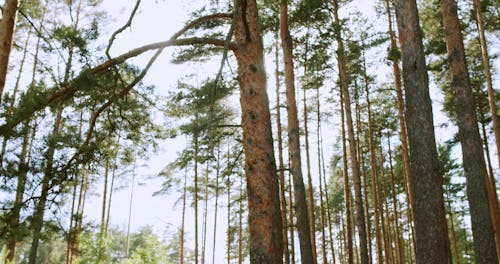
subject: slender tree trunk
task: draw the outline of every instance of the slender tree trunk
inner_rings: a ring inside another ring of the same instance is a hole
[[[194,191],[193,195],[194,211],[194,225],[195,233],[194,231],[195,240],[194,238],[195,248],[194,252],[195,258],[195,263],[199,263],[199,223],[198,214],[199,216],[198,209],[198,191],[199,193],[198,186],[198,161],[199,149],[198,118],[199,120],[198,112],[196,112],[195,117],[195,132],[193,136],[194,152]]]
[[[477,116],[475,110],[474,96],[471,89],[466,62],[460,23],[457,12],[457,6],[455,0],[441,0],[440,4],[444,27],[446,32],[445,37],[452,78],[452,88],[454,92],[454,101],[460,140],[462,149],[463,163],[466,180],[467,194],[471,215],[472,229],[476,261],[478,263],[493,263],[498,261],[497,250],[495,240],[495,232],[490,210],[488,193],[486,165],[484,159],[482,145],[478,127]],[[495,115],[494,111],[491,115]]]
[[[208,194],[209,174],[209,165],[207,162],[205,172],[205,180],[204,201],[204,207],[203,216],[202,241],[202,245],[201,264],[205,264],[206,247],[207,227],[208,206],[208,198],[209,192]]]
[[[293,197],[293,191],[294,193],[292,182],[292,176],[290,173],[288,178],[289,194],[289,211],[290,231],[290,244],[291,252],[290,250],[291,263],[295,264],[295,240],[294,236],[295,232],[294,216]]]
[[[136,169],[136,161],[137,163],[136,159],[134,162],[132,174],[132,179],[130,193],[129,205],[128,220],[125,245],[125,258],[129,258],[130,240],[130,233],[132,214],[133,205],[134,189],[135,185]]]
[[[219,189],[220,165],[220,151],[221,153],[220,146],[220,141],[217,145],[217,158],[215,184],[215,200],[214,213],[213,240],[212,245],[213,243],[212,260],[212,264],[215,264],[216,247],[217,235],[217,229],[218,209]]]
[[[276,92],[276,118],[277,132],[278,154],[278,173],[280,184],[281,217],[283,225],[283,244],[284,252],[283,250],[285,264],[290,264],[290,257],[288,241],[287,208],[287,204],[285,194],[285,173],[283,153],[282,125],[281,122],[281,107],[280,80],[279,59],[279,55],[278,32],[276,32],[275,63],[275,70]]]
[[[17,233],[19,230],[21,210],[23,206],[23,198],[26,186],[27,175],[28,169],[27,157],[28,153],[29,141],[30,130],[29,122],[25,122],[23,129],[23,140],[20,157],[18,169],[18,173],[19,173],[17,181],[16,194],[13,208],[7,222],[9,231],[7,241],[7,247],[8,253],[5,260],[8,261],[12,261],[14,260],[16,244],[17,242],[21,241],[21,236]]]
[[[82,176],[80,187],[78,202],[77,211],[75,219],[75,226],[74,228],[75,232],[72,253],[70,256],[70,263],[73,263],[73,259],[79,257],[80,253],[79,244],[80,246],[80,237],[82,230],[83,221],[83,217],[85,206],[86,198],[88,187],[88,173],[84,172]]]
[[[238,68],[238,79],[240,86],[240,100],[242,115],[243,142],[245,157],[245,171],[247,179],[247,185],[250,237],[250,263],[282,263],[283,249],[282,228],[278,181],[276,175],[276,167],[271,127],[268,97],[266,91],[266,76],[264,64],[262,40],[256,0],[235,0],[235,6],[239,15],[234,28],[234,39],[238,48],[235,52]]]
[[[316,95],[317,129],[318,151],[318,162],[319,166],[318,169],[320,172],[320,184],[323,180],[324,194],[326,209],[322,211],[322,217],[327,220],[323,220],[324,224],[328,226],[329,241],[333,264],[337,263],[336,262],[335,257],[334,240],[332,226],[331,213],[329,201],[328,186],[326,179],[326,168],[324,158],[322,135],[321,124],[321,117],[320,96],[319,89],[316,89]],[[320,189],[320,195],[322,192],[321,187]],[[326,241],[323,242],[326,243]]]
[[[105,238],[104,236],[106,220],[107,196],[108,189],[109,167],[109,158],[106,159],[105,170],[104,180],[103,197],[101,213],[101,220],[99,237],[98,246],[98,251],[97,262],[100,263],[104,257],[105,251]]]
[[[240,191],[239,208],[238,213],[239,217],[238,230],[238,239],[239,237],[238,244],[238,264],[242,264],[243,262],[243,199],[244,195],[243,184],[243,177],[240,177]]]
[[[230,176],[228,173],[227,180],[227,263],[230,264],[231,262],[231,248],[232,250],[231,243],[231,216],[231,183]]]
[[[75,222],[76,200],[77,195],[78,179],[78,174],[75,174],[75,179],[73,184],[72,203],[70,219],[68,233],[66,252],[65,264],[70,264],[71,262],[71,258],[72,250],[74,242],[74,228],[73,223]]]
[[[397,198],[395,178],[393,166],[393,160],[391,147],[390,136],[388,136],[388,145],[389,165],[391,181],[392,202],[393,204],[395,228],[395,234],[397,245],[398,263],[404,263],[405,258],[404,249],[404,243],[402,240],[402,234],[400,229],[398,205]]]
[[[1,101],[5,85],[8,68],[9,60],[14,32],[16,17],[18,6],[18,0],[5,0],[2,10],[2,18],[0,21],[0,101]]]
[[[327,186],[323,186],[323,179],[324,177],[322,169],[321,151],[320,128],[320,121],[321,121],[320,117],[319,96],[318,98],[319,89],[320,88],[316,89],[317,115],[317,125],[316,129],[317,141],[317,147],[318,169],[319,192],[320,204],[320,221],[321,239],[322,243],[321,245],[323,264],[327,264],[328,262],[327,251],[326,230],[325,230],[328,224],[326,218],[326,211],[324,199],[325,201],[329,198],[324,196],[324,189],[326,190]],[[333,250],[332,255],[333,257]]]
[[[455,255],[456,258],[454,263],[459,264],[461,263],[460,258],[461,260],[457,245],[457,241],[455,227],[453,213],[453,209],[451,206],[450,200],[448,197],[447,202],[447,206],[448,210],[450,227],[451,231],[451,238],[453,251]]]
[[[500,206],[496,189],[495,174],[492,165],[489,148],[488,137],[486,130],[485,120],[485,116],[481,100],[477,100],[479,112],[478,110],[480,120],[482,137],[482,145],[484,148],[484,155],[486,158],[486,162],[488,170],[487,180],[488,184],[488,191],[490,203],[490,208],[494,225],[496,242],[497,246],[497,255],[499,255],[499,249],[500,233],[499,229],[500,213]],[[478,88],[478,94],[480,91]]]
[[[361,264],[368,264],[369,262],[367,246],[367,239],[365,225],[365,221],[363,199],[361,191],[361,185],[360,172],[353,125],[351,109],[351,102],[349,93],[348,80],[345,61],[343,44],[340,30],[337,30],[336,35],[338,44],[337,57],[338,55],[339,72],[341,87],[344,96],[343,96],[347,127],[349,143],[350,156],[355,195],[356,215],[358,229]],[[334,9],[335,23],[340,26],[340,21],[338,17],[338,0],[334,0]]]
[[[184,179],[182,201],[182,213],[181,220],[180,241],[180,261],[179,259],[180,264],[184,264],[184,253],[185,233],[185,216],[186,208],[187,188],[187,167],[186,167],[184,175]]]
[[[292,40],[289,32],[288,23],[288,9],[286,1],[280,4],[280,34],[284,57],[286,95],[288,118],[288,139],[289,153],[291,165],[290,170],[293,177],[295,201],[295,211],[297,219],[297,229],[299,236],[301,259],[301,263],[316,263],[315,249],[313,248],[314,242],[313,237],[311,228],[314,226],[310,223],[314,221],[310,213],[308,219],[308,209],[306,199],[305,189],[303,181],[300,148],[298,113],[295,95],[295,85],[294,80],[295,78],[293,64],[293,52]],[[310,199],[310,209],[313,205],[313,201]]]
[[[376,240],[377,263],[382,263],[382,234],[380,229],[382,216],[380,208],[379,194],[378,185],[379,180],[378,177],[378,170],[377,166],[375,149],[374,128],[372,113],[371,108],[371,103],[369,94],[368,77],[366,73],[366,68],[365,64],[364,55],[363,56],[363,71],[365,86],[364,85],[367,106],[368,124],[369,145],[370,151],[370,168],[372,183],[372,198],[374,206],[374,212]]]
[[[418,12],[415,0],[396,0],[396,16],[398,24],[399,36],[403,66],[403,74],[406,102],[406,117],[408,128],[409,147],[411,151],[410,159],[411,175],[413,186],[413,208],[415,220],[416,238],[416,258],[418,264],[447,263],[451,261],[444,206],[442,180],[440,175],[435,140],[431,102],[429,94],[428,79],[422,42],[422,33],[419,25]]]
[[[346,214],[345,215],[346,219],[345,220],[345,238],[346,244],[345,249],[347,257],[347,264],[354,264],[353,257],[353,238],[351,222],[352,215],[351,204],[351,195],[348,172],[347,149],[345,127],[345,116],[343,94],[342,88],[340,91],[341,117],[342,150],[343,152],[343,166],[344,188],[344,197]]]
[[[362,146],[360,140],[356,140],[357,144],[358,154],[358,158],[360,162],[361,173],[362,179],[362,189],[364,197],[369,197],[368,196],[367,179],[367,174],[365,166],[364,151]],[[359,99],[359,88],[356,80],[354,80],[355,91],[354,98],[355,102],[356,122],[356,127],[358,128],[356,132],[356,137],[357,139],[361,138],[360,133],[363,129],[361,122],[361,109]],[[371,232],[368,231],[371,230],[371,224],[369,211],[369,207],[368,198],[364,199],[366,228],[367,232],[368,250],[368,254],[370,263],[374,262],[373,261],[372,254],[372,243]]]
[[[55,118],[53,129],[50,135],[49,144],[46,155],[46,165],[41,185],[41,192],[39,200],[36,206],[35,211],[33,215],[32,226],[33,231],[32,242],[30,250],[29,259],[29,264],[36,264],[39,243],[41,232],[43,225],[43,220],[50,188],[51,188],[51,182],[56,176],[54,173],[54,169],[53,165],[57,140],[59,133],[60,128],[62,124],[62,114],[64,107],[62,103],[60,103],[56,111],[56,120]]]
[[[399,65],[399,59],[398,50],[395,33],[393,29],[391,10],[389,0],[385,0],[386,8],[388,19],[389,34],[391,46],[391,54],[389,54],[392,61],[394,79],[396,91],[399,123],[400,127],[400,138],[404,169],[404,175],[406,196],[408,201],[407,205],[408,223],[410,231],[412,246],[414,249],[416,246],[416,241],[413,211],[413,195],[412,191],[413,189],[410,165],[410,161],[408,145],[408,139],[406,122],[406,118],[404,112],[405,103],[404,103],[401,79],[401,75]]]
[[[492,122],[496,145],[498,160],[500,167],[500,122],[498,119],[499,113],[496,105],[495,92],[493,87],[493,83],[491,73],[491,68],[489,58],[487,41],[485,35],[484,20],[480,0],[473,0],[473,5],[476,12],[476,21],[479,34],[479,39],[481,47],[483,65],[488,95],[490,109],[492,118]],[[497,245],[497,247],[497,253],[499,250]]]

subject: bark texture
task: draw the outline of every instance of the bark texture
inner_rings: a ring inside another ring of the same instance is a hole
[[[293,45],[288,26],[288,9],[286,1],[280,4],[280,33],[284,57],[285,78],[288,128],[288,142],[291,166],[290,169],[293,177],[295,205],[297,222],[297,229],[299,236],[299,240],[302,263],[316,263],[313,250],[313,244],[307,206],[305,188],[303,180],[301,160],[298,114],[295,92],[293,57],[292,51]]]
[[[441,0],[440,5],[445,33],[445,37],[452,80],[452,88],[454,96],[454,103],[462,151],[463,163],[466,180],[467,193],[470,209],[476,263],[494,263],[498,261],[495,242],[494,231],[488,197],[487,176],[486,165],[484,160],[482,144],[478,126],[474,97],[471,87],[465,58],[465,54],[460,23],[457,12],[457,5],[455,0]]]
[[[415,0],[396,0],[396,14],[402,58],[406,105],[406,113],[410,154],[411,180],[413,184],[413,206],[416,234],[416,258],[417,264],[450,263],[451,260],[444,206],[442,180],[439,170],[433,122],[432,108],[428,85],[428,78],[422,42],[422,33],[419,23],[418,12]]]
[[[238,79],[240,86],[240,101],[242,113],[242,119],[243,141],[245,157],[245,170],[247,182],[250,236],[250,263],[282,263],[283,242],[282,237],[282,227],[278,185],[271,127],[268,96],[266,90],[266,76],[263,57],[263,48],[256,0],[241,0],[241,2],[235,0],[235,6],[239,8],[239,15],[234,30],[234,40],[237,46],[235,53],[238,65]]]
[[[18,4],[18,0],[6,0],[3,6],[2,13],[2,19],[0,19],[0,102],[2,96],[5,85],[6,78],[8,67],[9,58],[12,45],[12,39],[14,31],[16,17]]]

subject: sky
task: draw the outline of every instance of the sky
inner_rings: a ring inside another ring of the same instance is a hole
[[[135,172],[136,178],[132,208],[131,229],[136,230],[147,225],[152,226],[156,233],[165,238],[169,238],[177,229],[180,225],[181,203],[176,203],[180,197],[176,194],[159,197],[152,197],[152,193],[160,189],[161,185],[161,179],[152,177],[170,162],[176,158],[177,154],[184,147],[185,139],[181,137],[167,140],[160,145],[160,150],[152,155],[150,159],[139,161]],[[138,13],[134,19],[131,27],[127,29],[117,37],[111,50],[111,55],[115,56],[140,46],[154,42],[166,40],[189,20],[189,12],[194,6],[202,4],[204,0],[143,0]],[[144,83],[155,85],[159,94],[165,94],[169,91],[175,89],[176,81],[188,73],[197,72],[202,80],[204,76],[214,76],[221,58],[217,57],[207,65],[188,64],[184,65],[175,65],[170,63],[170,59],[175,48],[167,48],[151,68],[144,79]],[[111,20],[105,22],[103,36],[105,42],[113,31],[122,26],[127,20],[135,2],[134,0],[104,0],[102,6],[109,14]],[[129,211],[130,185],[114,192],[111,210],[111,225],[126,230]],[[90,198],[86,206],[86,220],[97,224],[100,220],[102,197],[102,184],[98,184],[92,191]],[[433,87],[434,112],[437,114],[441,109],[439,105],[442,100],[440,93]],[[442,142],[448,138],[454,131],[453,127],[436,133],[437,141]],[[142,68],[153,53],[148,53],[130,61]],[[372,9],[371,0],[357,0],[357,7],[367,12]],[[216,237],[221,241],[219,245],[223,244],[225,228],[221,224]],[[274,71],[273,59],[266,59],[268,72]],[[216,256],[218,260],[224,259],[224,248],[218,248]],[[268,81],[270,98],[274,92],[274,81]],[[224,213],[220,211],[219,219],[220,223],[225,223],[227,219]],[[186,218],[190,220],[194,219],[192,210],[188,210]],[[436,126],[440,123],[445,121],[446,117],[441,117],[436,120]],[[193,242],[193,233],[191,230],[188,234],[188,241]],[[332,146],[325,146],[327,153],[332,153]],[[211,242],[212,232],[209,227],[208,236]],[[208,226],[212,226],[214,220],[209,220]],[[213,212],[210,212],[208,218],[213,219]],[[186,226],[193,225],[191,220]],[[132,175],[126,176],[131,181]],[[211,252],[210,247],[206,252]]]

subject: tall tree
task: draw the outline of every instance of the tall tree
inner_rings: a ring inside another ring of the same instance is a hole
[[[240,86],[240,101],[242,113],[243,142],[245,157],[245,170],[247,181],[247,188],[249,215],[250,239],[250,263],[282,263],[282,256],[283,247],[280,205],[278,192],[279,188],[276,175],[276,168],[269,110],[269,102],[266,90],[266,75],[263,57],[263,46],[256,0],[234,0],[236,14],[239,14],[234,27],[234,40],[238,48],[235,52],[238,65],[238,79]]]
[[[499,260],[497,255],[492,217],[490,210],[488,194],[486,165],[484,159],[482,144],[479,132],[474,97],[470,84],[466,61],[460,22],[458,16],[456,0],[441,0],[440,5],[445,33],[445,37],[452,80],[451,86],[453,90],[458,129],[462,150],[463,164],[465,173],[467,188],[467,194],[470,210],[476,260],[477,263],[493,263]]]
[[[16,20],[16,16],[18,9],[18,0],[6,0],[2,9],[2,19],[0,19],[0,102],[2,96],[5,85],[8,68],[9,60],[12,44],[12,40],[14,33],[14,29]]]
[[[429,263],[450,263],[451,260],[444,205],[442,179],[440,175],[435,140],[431,101],[429,94],[428,78],[422,42],[422,34],[419,23],[418,11],[415,0],[396,0],[395,4],[403,69],[403,78],[405,90],[406,110],[410,156],[411,180],[413,184],[413,199],[416,234],[416,259],[418,264]]]
[[[349,91],[349,82],[347,74],[346,64],[344,54],[343,40],[342,40],[340,20],[338,15],[339,9],[338,0],[333,0],[333,13],[335,20],[335,24],[336,30],[335,35],[338,47],[337,52],[338,65],[339,69],[340,85],[343,94],[343,98],[345,114],[345,119],[347,127],[347,134],[349,142],[349,148],[351,171],[353,179],[355,196],[356,216],[356,221],[358,228],[358,234],[359,236],[361,263],[368,264],[369,262],[367,243],[368,244],[366,232],[363,199],[361,189],[361,179],[356,142],[352,118],[351,103]]]
[[[302,263],[316,263],[316,257],[313,239],[311,235],[310,221],[315,221],[308,218],[308,209],[306,201],[305,187],[303,182],[301,161],[298,114],[297,105],[295,95],[295,85],[294,81],[295,77],[293,62],[293,54],[292,38],[289,31],[288,20],[288,5],[287,1],[281,1],[280,8],[280,34],[284,57],[285,78],[288,128],[288,141],[291,167],[290,168],[293,178],[295,202],[295,209],[297,220],[297,229],[299,236],[301,259]],[[310,207],[314,206],[311,201]]]
[[[484,74],[486,79],[486,83],[491,114],[493,128],[496,145],[498,160],[498,164],[500,167],[500,123],[498,109],[496,104],[495,95],[495,91],[493,88],[493,84],[491,72],[490,59],[488,51],[488,46],[485,34],[485,24],[483,14],[483,6],[479,0],[473,0],[473,5],[476,12],[476,19],[477,27],[479,34],[479,39],[481,47],[482,60],[484,69]]]

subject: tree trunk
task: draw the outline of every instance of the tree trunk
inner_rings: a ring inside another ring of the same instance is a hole
[[[19,233],[17,233],[19,228],[21,211],[23,204],[23,198],[26,186],[27,174],[28,170],[27,155],[28,153],[30,129],[29,122],[25,122],[23,129],[23,141],[19,161],[17,182],[16,193],[14,204],[12,211],[9,216],[7,221],[9,232],[7,240],[7,251],[8,251],[5,261],[13,261],[15,254],[16,243],[22,240]]]
[[[47,201],[50,188],[51,188],[51,181],[55,179],[54,168],[53,166],[56,146],[56,144],[62,122],[62,114],[64,107],[62,103],[60,103],[56,111],[57,111],[52,132],[50,136],[48,149],[46,155],[46,165],[41,185],[41,192],[39,200],[36,206],[35,211],[33,215],[32,226],[33,231],[32,240],[29,257],[29,264],[36,264],[37,260],[37,255],[39,243],[41,232],[43,225],[43,220]]]
[[[250,238],[250,263],[282,263],[283,250],[282,227],[279,194],[279,187],[276,175],[276,167],[271,127],[268,97],[266,91],[266,75],[264,65],[262,39],[259,23],[257,4],[255,0],[234,1],[239,16],[234,27],[234,39],[237,46],[235,53],[238,65],[238,79],[240,86],[240,100],[242,115],[243,142],[245,157],[245,171],[247,180]]]
[[[455,0],[441,0],[440,4],[444,27],[445,27],[445,37],[452,78],[452,86],[454,97],[454,101],[460,140],[462,149],[464,172],[466,179],[467,195],[469,203],[476,262],[480,264],[483,263],[494,263],[498,261],[494,232],[488,196],[487,177],[486,165],[484,160],[482,144],[480,136],[475,108],[474,96],[471,89],[466,62],[460,23],[457,12],[457,6]]]
[[[277,132],[278,154],[278,173],[280,184],[281,217],[283,225],[283,244],[284,252],[283,250],[285,264],[290,264],[290,256],[288,242],[287,209],[287,204],[285,194],[285,171],[283,155],[283,142],[282,135],[281,112],[280,77],[279,64],[279,55],[278,32],[276,32],[275,63],[275,69],[276,91],[276,118]]]
[[[313,247],[314,243],[314,236],[312,236],[312,229],[313,225],[311,224],[314,220],[308,213],[305,190],[302,174],[299,131],[298,114],[295,92],[294,75],[292,39],[289,32],[288,23],[288,9],[286,1],[280,4],[280,33],[284,59],[285,78],[288,128],[288,143],[291,166],[290,168],[293,178],[295,201],[295,214],[297,218],[297,229],[299,236],[301,259],[301,263],[316,263],[315,250]],[[310,209],[313,205],[313,201],[310,199]]]
[[[406,105],[406,113],[410,154],[411,180],[413,184],[413,206],[416,234],[416,258],[418,264],[447,263],[451,261],[444,206],[442,180],[440,175],[435,140],[431,101],[429,94],[428,79],[422,42],[422,33],[419,25],[418,12],[415,0],[396,0],[396,15],[398,26],[403,66],[403,77],[405,89]]]
[[[107,199],[109,172],[109,158],[106,158],[105,171],[104,180],[103,193],[103,197],[101,213],[101,220],[99,236],[98,247],[98,251],[97,262],[100,263],[104,257],[105,251],[105,237],[104,232],[105,234],[106,215],[107,203]]]
[[[498,119],[499,113],[496,105],[495,92],[493,88],[493,83],[491,73],[491,68],[489,58],[488,50],[488,46],[485,35],[484,20],[482,12],[481,2],[478,0],[473,0],[473,5],[476,12],[476,21],[479,34],[479,39],[481,47],[483,67],[485,76],[491,114],[492,122],[496,145],[498,160],[500,167],[500,122]],[[499,250],[497,247],[497,252]]]
[[[212,241],[213,246],[212,257],[212,264],[215,264],[215,259],[217,236],[217,229],[218,211],[219,189],[219,177],[221,176],[220,171],[221,168],[220,163],[220,153],[221,151],[220,146],[220,142],[218,142],[217,145],[217,155],[216,170],[215,181],[216,179],[215,186],[215,195],[214,216],[213,237],[213,243]]]
[[[372,198],[374,206],[374,222],[376,237],[376,241],[377,263],[382,263],[382,234],[380,229],[381,225],[381,219],[383,219],[383,215],[381,214],[380,205],[378,185],[379,182],[377,170],[378,172],[376,157],[375,146],[373,117],[372,118],[371,103],[369,93],[368,77],[366,73],[366,68],[365,64],[364,55],[363,56],[363,72],[365,84],[365,93],[367,106],[368,124],[369,145],[370,151],[370,168],[372,183]]]
[[[180,241],[180,250],[179,263],[182,264],[184,263],[184,253],[185,233],[185,217],[186,207],[187,187],[187,166],[184,175],[183,193],[182,198],[182,213],[181,220]]]
[[[397,46],[395,33],[393,29],[391,10],[389,0],[385,1],[388,20],[389,34],[392,52],[389,54],[392,61],[394,80],[397,98],[398,116],[400,128],[400,138],[404,169],[404,174],[406,197],[408,202],[407,207],[408,223],[410,231],[412,246],[414,249],[416,246],[416,241],[413,211],[413,192],[412,194],[413,187],[410,166],[410,160],[408,146],[408,139],[406,122],[406,118],[404,112],[405,103],[404,103],[399,64],[398,48]]]
[[[350,153],[351,167],[353,179],[355,195],[356,215],[358,229],[360,253],[361,264],[368,264],[369,262],[367,246],[367,239],[365,225],[365,221],[363,199],[361,191],[361,185],[360,172],[353,125],[351,109],[351,104],[348,83],[343,44],[340,30],[337,30],[336,35],[338,46],[337,54],[338,58],[340,82],[343,93],[343,97],[346,119]],[[340,26],[340,22],[338,16],[338,0],[334,0],[334,9],[335,23]]]
[[[5,85],[8,68],[10,52],[11,52],[12,42],[14,31],[18,6],[18,0],[5,0],[2,11],[2,19],[0,19],[0,101],[1,101]]]
[[[347,257],[347,264],[354,264],[353,255],[353,239],[351,221],[352,216],[351,201],[351,194],[348,173],[347,150],[346,138],[345,127],[345,114],[344,107],[343,92],[341,88],[340,92],[341,116],[342,152],[343,150],[343,167],[344,189],[344,197],[346,214],[345,215],[346,220],[345,227],[345,238],[346,244],[345,249]]]
[[[397,245],[397,249],[398,263],[404,263],[405,259],[404,248],[404,243],[402,237],[401,228],[400,228],[398,207],[395,178],[393,166],[393,159],[391,147],[390,136],[388,136],[388,153],[390,174],[392,198],[394,215],[395,229],[395,234]]]

